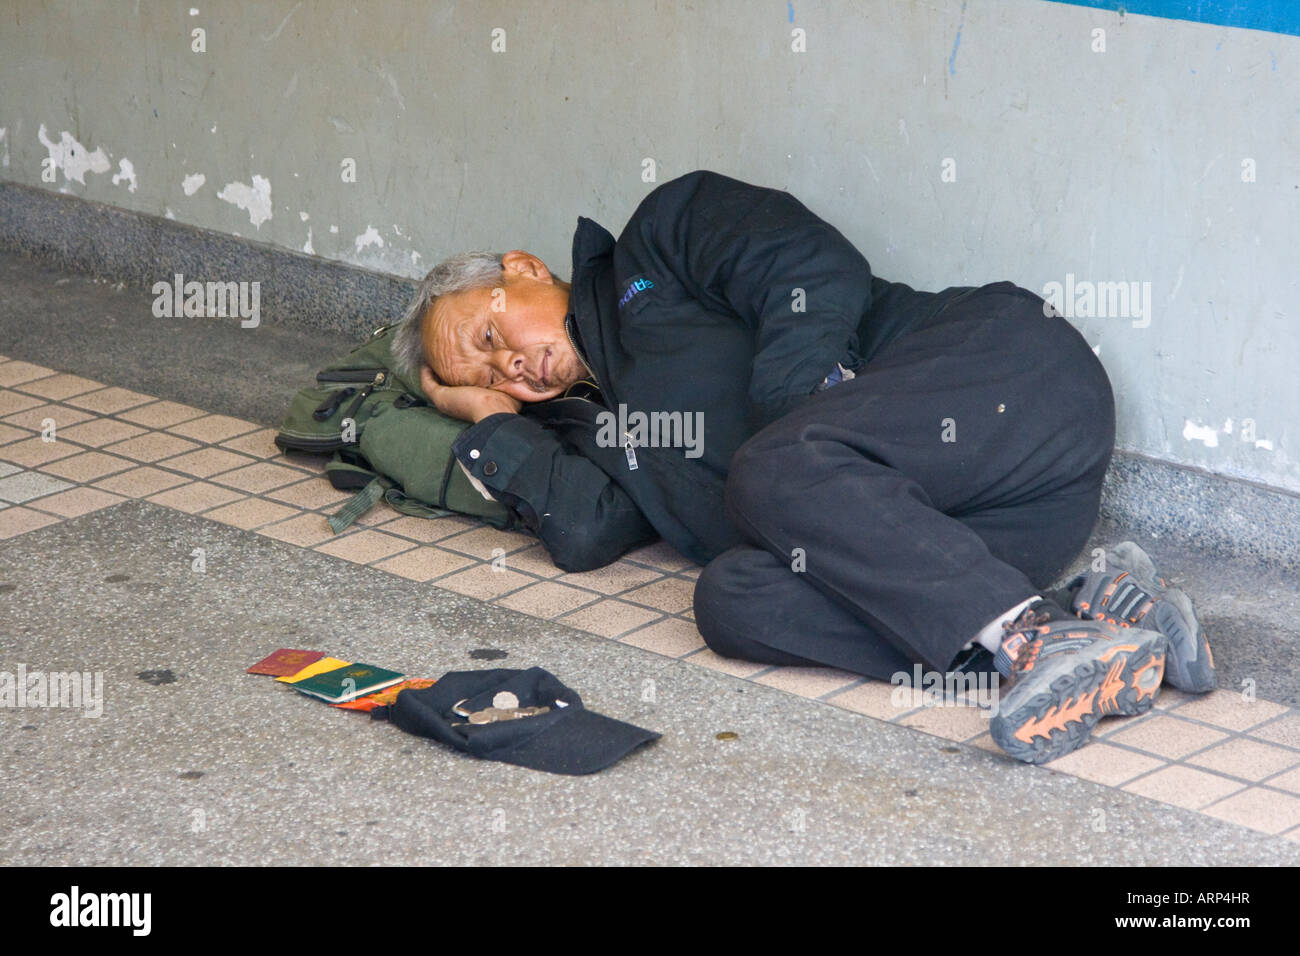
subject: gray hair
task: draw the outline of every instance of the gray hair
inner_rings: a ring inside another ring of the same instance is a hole
[[[433,267],[420,283],[415,294],[393,334],[391,352],[397,373],[417,378],[425,356],[422,319],[429,307],[438,296],[475,289],[496,287],[503,283],[503,254],[478,251],[451,256]]]

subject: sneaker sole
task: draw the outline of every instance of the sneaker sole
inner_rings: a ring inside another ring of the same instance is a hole
[[[999,704],[999,713],[991,719],[990,731],[996,743],[1011,756],[1027,763],[1042,764],[1068,754],[1088,741],[1097,723],[1105,716],[1135,716],[1149,711],[1157,698],[1164,674],[1169,639],[1152,630],[1131,629],[1102,655],[1090,658],[1077,654],[1062,654],[1039,665],[1043,670],[1023,676]]]

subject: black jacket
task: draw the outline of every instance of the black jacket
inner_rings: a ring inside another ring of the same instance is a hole
[[[962,288],[931,294],[873,277],[868,262],[840,233],[786,192],[751,185],[708,171],[696,171],[656,187],[641,203],[616,241],[603,227],[581,216],[573,238],[570,311],[565,324],[600,390],[526,406],[522,414],[495,414],[466,429],[452,447],[458,459],[541,538],[558,567],[580,571],[608,564],[632,548],[660,536],[701,565],[741,540],[723,510],[723,489],[730,458],[744,440],[806,399],[839,362],[856,370],[924,313],[932,313]],[[616,417],[620,403],[627,413],[703,413],[703,439],[698,448],[649,446],[626,432],[615,446],[599,428]]]

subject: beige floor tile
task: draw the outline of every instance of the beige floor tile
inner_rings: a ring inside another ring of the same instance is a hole
[[[217,483],[227,485],[254,494],[259,494],[295,481],[301,477],[301,472],[269,462],[261,461],[253,464],[224,473],[212,480]]]
[[[1215,690],[1179,707],[1176,716],[1198,720],[1231,730],[1243,731],[1285,713],[1289,709],[1283,705],[1257,699],[1247,700],[1239,693],[1228,690]]]
[[[104,451],[141,461],[151,463],[198,448],[196,444],[185,439],[161,432],[152,432],[103,447]]]
[[[665,618],[659,621],[631,632],[620,638],[620,642],[644,648],[671,657],[680,657],[697,651],[704,646],[704,642],[697,629],[689,623],[675,618]]]
[[[208,443],[217,443],[253,431],[258,427],[255,423],[220,414],[212,414],[169,426],[165,429],[174,434]]]
[[[767,665],[731,658],[723,657],[706,647],[686,656],[682,659],[693,664],[741,678],[748,678],[765,669]]]
[[[1264,782],[1267,786],[1285,790],[1300,795],[1300,768],[1297,768],[1268,779]]]
[[[537,539],[529,535],[504,531],[491,527],[479,527],[479,528],[446,538],[440,542],[441,546],[465,553],[482,560],[490,560],[494,555],[494,549],[501,548],[506,554],[536,545]]]
[[[989,730],[989,713],[974,706],[958,706],[927,706],[899,719],[897,723],[944,739],[961,742],[980,736]]]
[[[277,433],[276,429],[265,428],[234,438],[220,442],[222,447],[262,459],[280,457],[281,451],[275,444],[273,439]]]
[[[156,400],[152,396],[119,387],[109,387],[77,395],[67,399],[67,403],[84,409],[103,414],[113,414]]]
[[[280,523],[258,529],[257,533],[283,541],[305,547],[311,547],[334,536],[325,516],[313,513],[307,513]]]
[[[616,594],[663,578],[662,572],[623,561],[618,561],[604,567],[585,572],[567,573],[560,578],[562,582],[599,591],[606,594]]]
[[[514,552],[502,558],[498,563],[503,563],[505,567],[544,578],[556,578],[564,572],[555,566],[549,554],[541,544],[535,546]],[[385,525],[386,530],[391,526]]]
[[[877,719],[891,721],[917,710],[910,687],[900,687],[881,680],[870,680],[865,683],[826,698],[828,702]]]
[[[381,526],[385,533],[397,534],[424,543],[431,543],[479,526],[478,522],[471,519],[454,516],[435,518],[424,518],[403,515]]]
[[[461,569],[474,563],[473,559],[463,555],[432,546],[421,546],[377,563],[375,567],[411,580],[424,582]]]
[[[1283,717],[1253,728],[1249,732],[1250,736],[1295,749],[1300,750],[1300,714],[1290,713]]]
[[[376,527],[393,521],[402,515],[384,501],[380,501],[355,520],[355,524],[362,527]]]
[[[27,468],[41,467],[62,458],[83,452],[84,448],[69,442],[52,441],[48,443],[39,436],[0,446],[0,460],[8,461]]]
[[[49,420],[54,422],[56,439],[64,437],[63,432],[68,427],[91,420],[95,417],[90,413],[60,404],[42,403],[7,416],[4,421],[6,425],[17,426],[35,432],[43,432]]]
[[[589,603],[599,597],[593,593],[550,581],[544,581],[498,599],[495,603],[540,618],[551,619]]]
[[[338,505],[352,497],[351,493],[334,489],[326,479],[317,477],[275,489],[266,493],[266,497],[302,508],[313,509],[324,508]]]
[[[1184,766],[1172,765],[1123,785],[1123,790],[1163,802],[1188,809],[1199,810],[1228,795],[1242,789],[1242,783]]]
[[[4,368],[0,370],[0,387],[9,387],[30,382],[40,378],[55,375],[54,370],[23,361],[13,360],[4,364]]]
[[[1209,727],[1181,720],[1172,716],[1160,714],[1126,727],[1124,721],[1114,719],[1120,728],[1105,737],[1109,742],[1120,743],[1169,759],[1178,759],[1226,738],[1227,734]]]
[[[695,567],[694,563],[682,555],[678,551],[665,541],[660,541],[630,552],[623,558],[650,565],[666,571],[676,571],[688,568]]]
[[[40,466],[42,471],[78,482],[89,482],[126,469],[134,467],[135,463],[127,459],[96,451],[89,451]]]
[[[41,510],[51,512],[65,518],[77,517],[127,500],[126,498],[91,487],[79,487],[38,500],[33,504]]]
[[[100,418],[58,429],[57,435],[61,439],[67,439],[89,447],[98,448],[111,443],[128,439],[145,433],[145,429],[135,425],[109,418]]]
[[[1157,710],[1167,711],[1196,699],[1197,695],[1188,694],[1165,684],[1161,689],[1153,706]]]
[[[482,564],[438,580],[437,586],[483,600],[490,600],[505,593],[535,582],[535,578],[512,571],[493,571],[490,565]]]
[[[658,610],[675,614],[692,608],[693,604],[694,582],[674,577],[667,577],[619,594],[620,599],[649,606]]]
[[[237,500],[245,496],[230,489],[203,482],[191,482],[148,497],[148,501],[193,514]]]
[[[1186,759],[1186,763],[1250,781],[1256,782],[1300,764],[1300,753],[1283,748],[1245,738],[1234,738]]]
[[[17,386],[18,390],[56,401],[104,387],[104,383],[65,373],[28,381]]]
[[[0,445],[7,444],[32,437],[32,432],[26,429],[16,427],[2,423],[0,423]]]
[[[299,513],[297,509],[256,498],[249,498],[219,507],[205,513],[205,517],[246,530],[251,529],[285,519]]]
[[[315,550],[359,564],[366,564],[389,556],[412,547],[412,543],[405,539],[371,530],[360,530],[337,538],[317,546]]]
[[[1254,786],[1205,808],[1203,813],[1266,833],[1277,834],[1300,824],[1300,798]]]
[[[140,466],[95,482],[94,487],[133,498],[145,497],[187,482],[185,477],[148,466]]]
[[[1047,764],[1049,769],[1113,787],[1117,787],[1138,776],[1167,765],[1163,760],[1112,746],[1102,741],[1092,741],[1084,746]]]
[[[15,505],[0,510],[0,539],[10,538],[54,523],[61,520],[57,517],[24,507]]]
[[[245,456],[217,448],[201,448],[160,462],[161,466],[201,478],[206,478],[245,465],[250,464],[252,460]]]
[[[41,399],[0,387],[0,418],[37,406],[44,404]]]
[[[594,604],[564,615],[557,621],[573,627],[609,638],[616,638],[632,629],[648,623],[660,616],[658,612],[616,600],[604,599]]]
[[[816,667],[783,667],[756,678],[755,682],[790,692],[807,698],[817,698],[845,689],[851,684],[862,681],[862,676],[836,669]]]
[[[201,409],[169,401],[158,401],[117,413],[118,417],[133,423],[143,425],[150,428],[164,428],[205,414]]]

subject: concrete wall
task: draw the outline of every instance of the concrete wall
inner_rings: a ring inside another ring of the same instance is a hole
[[[467,248],[529,248],[566,276],[574,217],[588,214],[615,232],[653,184],[700,166],[791,191],[856,242],[879,274],[925,288],[1008,279],[1043,293],[1059,282],[1063,308],[1098,351],[1117,388],[1121,448],[1300,492],[1300,398],[1296,218],[1300,203],[1300,38],[1032,0],[657,2],[299,2],[85,3],[0,1],[0,177],[384,271],[417,277],[442,256]],[[1137,283],[1125,315],[1108,314],[1107,290],[1088,308],[1088,284]]]

